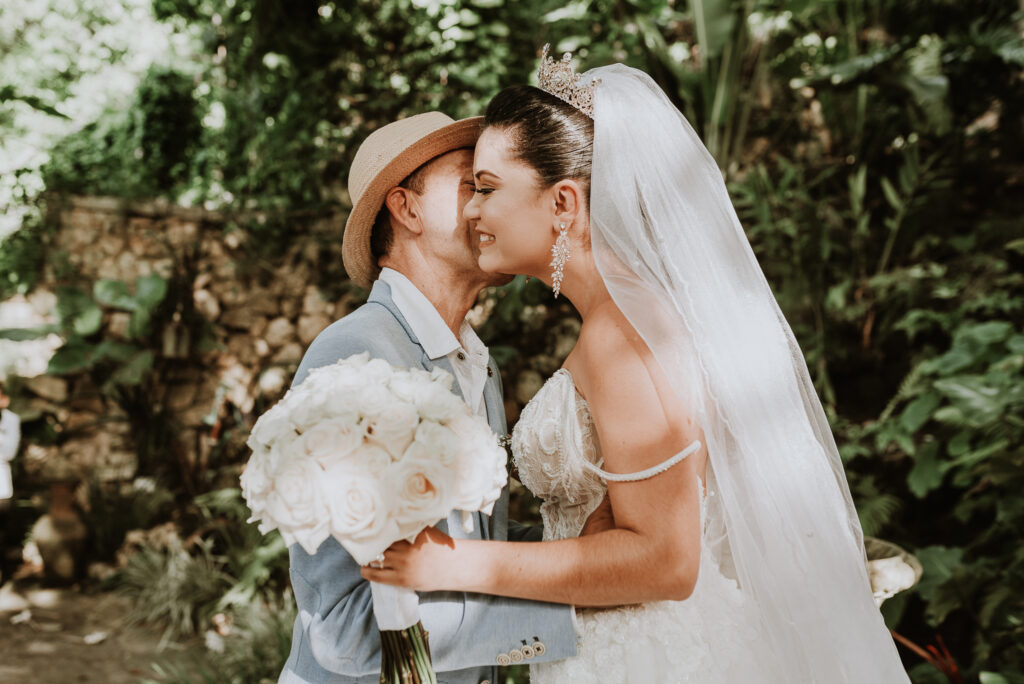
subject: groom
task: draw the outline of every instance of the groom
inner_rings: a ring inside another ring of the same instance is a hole
[[[325,329],[308,348],[292,384],[299,385],[312,369],[364,351],[399,368],[443,368],[454,375],[453,390],[501,436],[507,431],[498,368],[465,318],[482,288],[507,282],[478,269],[478,240],[461,213],[473,193],[472,152],[481,126],[479,117],[457,121],[432,111],[389,124],[371,134],[357,152],[350,171],[349,190],[354,205],[343,236],[343,258],[348,275],[358,284],[372,288],[367,304]],[[375,684],[379,681],[380,648],[369,583],[362,579],[359,566],[332,537],[312,556],[294,544],[290,549],[290,576],[298,608],[290,655],[279,680],[280,684],[330,683]],[[451,684],[483,684],[497,681],[495,665],[563,659],[577,654],[572,607],[458,592],[420,593],[420,608],[439,682]],[[464,533],[459,512],[437,525],[454,538],[509,539],[507,486],[489,517],[477,512],[472,533]]]

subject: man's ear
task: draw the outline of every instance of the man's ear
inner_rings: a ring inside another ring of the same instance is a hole
[[[574,225],[581,213],[585,211],[585,196],[581,184],[573,179],[563,179],[551,187],[553,212],[555,216],[554,226],[564,222],[568,227]]]
[[[392,224],[399,229],[405,229],[417,235],[422,232],[422,226],[420,220],[420,209],[416,194],[408,189],[400,187],[394,187],[387,192],[383,203],[388,209],[392,218]]]

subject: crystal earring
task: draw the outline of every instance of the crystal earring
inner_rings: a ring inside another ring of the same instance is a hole
[[[560,233],[552,248],[552,252],[553,258],[550,265],[553,269],[552,280],[552,286],[555,298],[559,296],[564,273],[563,271],[565,263],[570,257],[570,251],[566,225],[563,221],[559,223]]]

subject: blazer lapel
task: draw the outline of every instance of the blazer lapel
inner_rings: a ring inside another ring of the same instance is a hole
[[[421,367],[429,372],[436,366],[445,370],[453,376],[452,390],[461,400],[466,401],[458,382],[454,381],[455,373],[450,361],[446,356],[432,361],[426,353],[405,317],[401,313],[394,301],[390,287],[385,281],[377,280],[372,287],[368,302],[373,302],[385,307],[400,324],[412,343],[421,350]],[[481,512],[474,512],[474,531],[467,534],[462,528],[462,511],[453,511],[446,520],[438,522],[437,527],[454,538],[474,538],[491,539],[491,519]],[[495,367],[485,386],[485,402],[491,427],[495,429],[495,413],[492,409],[493,399],[487,399],[489,388],[492,395],[495,390],[492,386],[496,371]],[[499,400],[501,424],[505,421],[503,405]],[[495,504],[496,512],[501,501]],[[507,526],[507,512],[504,524]],[[503,495],[507,497],[507,488]]]

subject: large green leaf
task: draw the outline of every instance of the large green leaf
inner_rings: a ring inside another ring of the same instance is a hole
[[[789,85],[795,89],[827,83],[833,85],[837,85],[856,82],[866,77],[871,71],[892,60],[898,55],[901,49],[899,44],[887,47],[881,48],[830,65],[826,65],[814,70],[810,75],[791,79]]]
[[[113,373],[110,378],[110,383],[133,386],[140,384],[148,371],[152,368],[154,360],[154,353],[150,350],[143,350],[138,353]]]
[[[900,417],[901,426],[910,433],[914,433],[924,425],[941,402],[941,398],[936,392],[926,392],[907,405]]]
[[[1013,325],[1006,321],[991,321],[983,323],[962,326],[958,329],[956,334],[958,338],[965,338],[970,339],[981,344],[987,345],[1005,341],[1013,332]]]
[[[941,485],[944,471],[942,462],[938,457],[940,445],[936,442],[931,442],[918,449],[915,459],[915,463],[907,478],[907,483],[910,490],[917,498],[922,498],[930,492]]]
[[[984,671],[979,674],[979,684],[1010,684],[1010,681],[998,673]]]
[[[158,274],[154,273],[149,275],[141,277],[136,280],[136,285],[134,299],[139,308],[151,309],[156,307],[163,300],[166,295],[168,287],[167,280]]]
[[[937,586],[933,595],[929,601],[926,610],[926,618],[931,626],[938,627],[944,622],[949,613],[964,605],[964,593],[956,585],[956,581],[951,579]]]
[[[139,350],[137,346],[109,340],[105,340],[95,347],[94,356],[97,361],[104,360],[111,360],[121,362],[126,361],[135,355]]]
[[[94,304],[80,312],[74,319],[72,325],[74,332],[81,336],[86,337],[95,333],[99,330],[102,324],[103,313],[101,308]]]
[[[702,54],[705,59],[713,59],[719,56],[731,39],[735,22],[735,15],[731,9],[731,2],[727,0],[692,0],[691,7],[694,18],[694,24]]]
[[[43,326],[36,328],[20,328],[0,329],[0,340],[25,341],[39,339],[55,332],[59,332],[57,326]]]
[[[132,311],[136,310],[138,305],[134,297],[129,293],[127,285],[122,281],[110,279],[101,279],[94,284],[93,291],[93,296],[97,302],[105,306]]]
[[[47,370],[48,375],[61,375],[79,372],[88,368],[93,364],[93,351],[91,346],[72,342],[60,348],[50,360]]]
[[[963,556],[963,548],[936,545],[920,549],[914,553],[924,568],[921,579],[914,590],[928,601],[932,599],[937,588],[953,576],[954,569],[961,563]]]
[[[962,375],[938,380],[933,383],[934,388],[951,400],[954,405],[962,410],[966,419],[975,426],[982,426],[995,420],[1002,413],[1003,403],[1000,399],[1000,389],[989,384],[983,376],[973,375]]]

